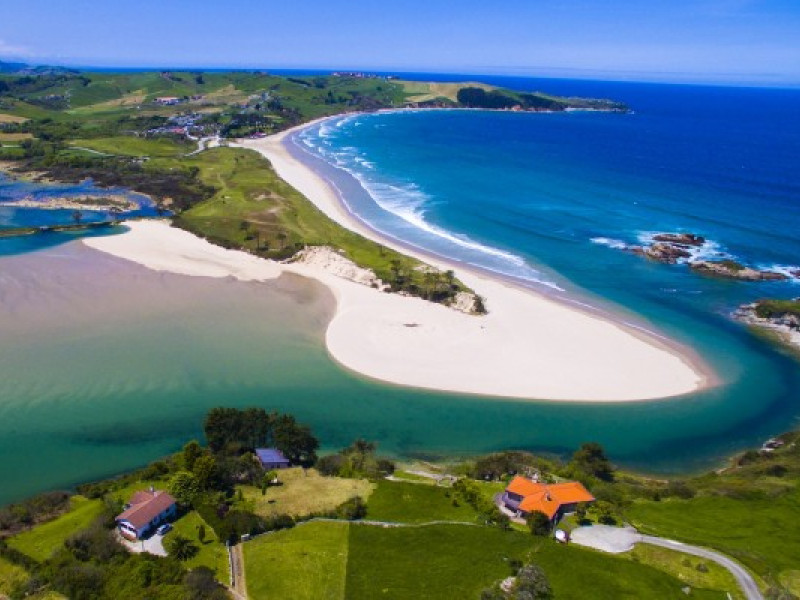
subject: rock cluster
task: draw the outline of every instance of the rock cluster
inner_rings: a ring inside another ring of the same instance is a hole
[[[710,276],[747,281],[780,281],[789,279],[793,277],[800,279],[800,269],[792,271],[789,275],[779,272],[748,267],[732,260],[692,260],[692,249],[700,248],[708,241],[702,236],[692,233],[660,233],[653,236],[651,244],[642,246],[633,246],[627,249],[634,253],[662,263],[673,264],[680,262],[687,262],[691,269],[698,273]]]
[[[653,241],[650,245],[640,246],[633,246],[629,250],[634,253],[667,264],[673,264],[691,257],[690,249],[700,247],[706,243],[705,237],[690,233],[662,233],[653,236]]]
[[[690,263],[690,267],[697,272],[707,275],[718,277],[748,281],[780,281],[790,279],[787,275],[777,272],[766,270],[753,269],[731,260],[724,260],[722,261],[696,261]]]

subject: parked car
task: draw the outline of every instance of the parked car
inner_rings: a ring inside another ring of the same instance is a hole
[[[162,525],[156,530],[156,533],[163,536],[167,533],[172,530],[173,526],[171,524],[167,523]]]

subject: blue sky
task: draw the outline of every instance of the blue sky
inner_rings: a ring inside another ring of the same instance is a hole
[[[800,0],[502,0],[395,0],[391,1],[335,0],[239,0],[232,2],[201,0],[24,0],[0,0],[0,58],[87,66],[157,66],[273,68],[339,68],[590,77],[626,79],[752,83],[800,83]]]

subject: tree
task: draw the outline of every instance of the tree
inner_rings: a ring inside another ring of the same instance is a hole
[[[593,442],[583,444],[574,454],[571,463],[582,472],[595,477],[604,481],[613,481],[614,477],[613,471],[613,467],[602,446],[599,443]]]
[[[367,505],[360,496],[356,496],[344,502],[337,507],[336,514],[338,518],[349,520],[356,520],[364,518],[367,513]]]
[[[169,538],[166,544],[166,549],[170,555],[181,561],[185,561],[194,557],[199,551],[198,547],[189,539],[179,534],[175,534],[173,537]]]
[[[513,591],[514,597],[521,600],[523,598],[533,600],[546,600],[552,597],[552,590],[544,572],[540,567],[534,564],[530,564],[522,567],[517,574],[516,581]]]
[[[183,465],[187,471],[193,471],[194,469],[195,461],[203,454],[203,450],[199,443],[195,440],[192,440],[183,447],[182,455]]]
[[[316,452],[319,447],[319,441],[313,436],[309,427],[298,424],[292,415],[280,415],[273,413],[271,417],[272,425],[272,435],[275,447],[279,449],[291,462],[304,465],[311,465],[315,462],[317,457]]]
[[[216,461],[212,455],[202,455],[195,461],[193,471],[200,489],[205,490],[211,488],[216,472]]]
[[[526,522],[532,534],[539,536],[546,536],[550,534],[552,525],[549,517],[540,511],[532,511],[526,518]]]
[[[188,506],[192,504],[199,495],[201,491],[197,478],[194,474],[187,471],[179,471],[171,479],[168,487],[170,493],[180,504]]]
[[[205,566],[201,566],[189,571],[184,580],[184,583],[189,593],[187,596],[193,600],[224,600],[230,597],[228,595],[215,579],[213,570]]]

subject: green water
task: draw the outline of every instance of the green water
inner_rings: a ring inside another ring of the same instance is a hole
[[[213,406],[256,406],[291,412],[312,426],[327,448],[341,447],[360,435],[379,442],[383,451],[406,457],[469,455],[502,448],[523,448],[564,454],[586,440],[601,440],[617,462],[649,471],[683,471],[708,467],[728,453],[773,432],[777,426],[768,407],[750,401],[746,390],[730,398],[725,387],[689,397],[653,402],[602,405],[509,401],[428,392],[375,383],[347,372],[328,358],[322,339],[333,301],[324,287],[298,278],[283,278],[274,283],[260,284],[161,274],[86,249],[76,241],[0,259],[0,382],[0,505],[43,491],[116,474],[178,449],[187,439],[200,436],[203,414]],[[771,379],[753,383],[751,393],[774,397],[795,383]],[[772,352],[763,344],[740,337],[738,343],[752,343],[754,355]]]

